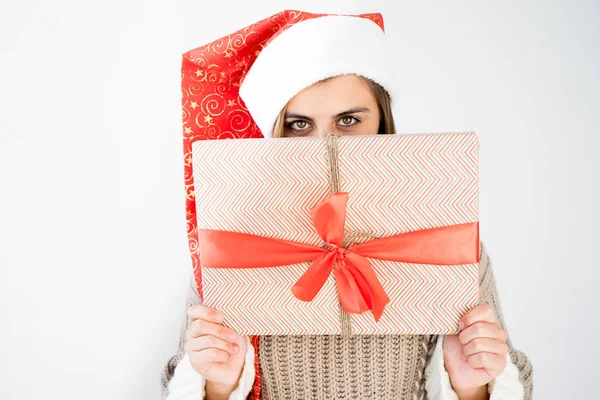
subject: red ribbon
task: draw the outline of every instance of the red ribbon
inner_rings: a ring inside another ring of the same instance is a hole
[[[332,270],[334,271],[340,302],[345,312],[360,314],[370,310],[378,322],[389,300],[367,257],[383,260],[399,262],[444,265],[469,264],[479,262],[479,243],[478,222],[468,223],[414,231],[343,247],[345,222],[348,192],[337,192],[310,210],[315,229],[329,248],[324,248],[297,242],[227,231],[199,229],[199,240],[201,264],[202,268],[260,268],[280,266],[312,261],[313,263],[291,289],[295,297],[304,301],[311,301],[323,286]]]

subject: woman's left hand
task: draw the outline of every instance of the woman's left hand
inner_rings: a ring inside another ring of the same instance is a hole
[[[446,335],[443,344],[444,363],[454,389],[460,398],[460,392],[472,393],[486,385],[502,372],[507,364],[506,355],[508,351],[507,338],[507,333],[499,327],[497,315],[491,306],[487,304],[481,304],[465,313],[459,324],[461,331],[458,335]]]

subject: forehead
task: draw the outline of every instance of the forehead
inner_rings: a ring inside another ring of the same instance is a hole
[[[372,93],[368,83],[363,79],[355,75],[342,75],[314,85],[305,89],[294,96],[288,103],[287,112],[305,115],[307,116],[332,115],[357,107],[367,107],[371,109],[376,108],[376,100]]]

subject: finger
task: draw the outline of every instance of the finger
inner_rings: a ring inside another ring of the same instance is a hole
[[[239,346],[236,344],[227,342],[217,337],[210,335],[205,335],[195,338],[193,338],[186,343],[186,351],[200,351],[211,348],[214,348],[226,351],[231,354],[236,354],[239,350]]]
[[[206,307],[202,305],[197,304],[189,307],[187,312],[189,317],[191,321],[198,319],[203,319],[215,323],[220,323],[224,321],[224,315],[217,310],[213,308]]]
[[[476,338],[490,338],[505,342],[506,338],[506,332],[499,328],[497,324],[493,323],[485,322],[476,322],[458,334],[459,341],[465,345],[471,341]]]
[[[201,319],[195,319],[190,325],[188,329],[188,340],[191,338],[196,338],[205,335],[211,335],[226,341],[233,343],[237,341],[238,337],[235,331],[228,327]]]
[[[459,327],[462,331],[467,328],[476,322],[481,321],[492,323],[497,323],[497,318],[496,314],[494,310],[490,305],[486,304],[481,304],[465,313],[459,322]]]
[[[485,369],[487,373],[494,377],[498,375],[498,371],[504,370],[506,363],[506,357],[493,353],[481,352],[469,356],[467,361],[469,365],[473,368],[481,368]]]
[[[218,362],[224,363],[229,361],[230,356],[228,352],[219,349],[213,348],[203,350],[199,351],[195,351],[189,352],[190,356],[190,360],[192,364],[200,366],[207,366],[212,364]]]
[[[467,357],[474,354],[478,353],[483,352],[493,353],[505,356],[508,351],[508,347],[506,343],[500,341],[495,339],[477,337],[472,340],[464,346],[463,350],[463,354]]]

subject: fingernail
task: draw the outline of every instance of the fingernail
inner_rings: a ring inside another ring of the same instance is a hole
[[[460,321],[459,321],[458,325],[460,330],[462,330],[464,328],[464,324],[462,320]]]
[[[238,345],[234,345],[233,349],[234,347],[234,352],[236,352],[236,354],[239,350],[239,346]]]

